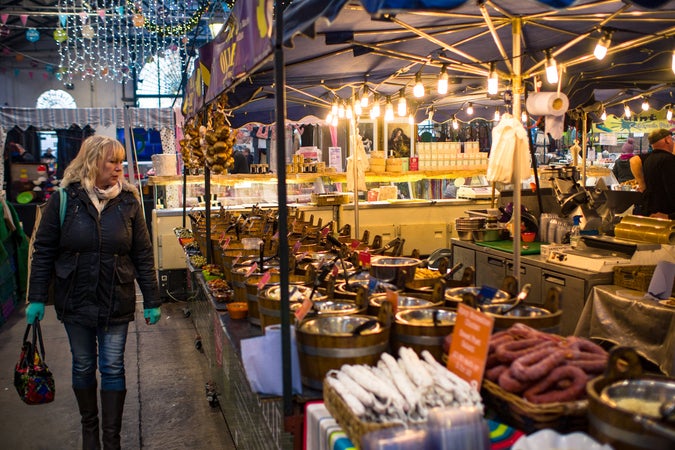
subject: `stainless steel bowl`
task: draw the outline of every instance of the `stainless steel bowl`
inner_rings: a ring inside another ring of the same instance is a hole
[[[313,309],[320,315],[344,315],[355,314],[365,311],[359,308],[356,304],[350,301],[338,301],[326,300],[324,301],[314,302]]]
[[[496,241],[500,239],[501,235],[501,228],[485,228],[483,229],[473,230],[472,233],[473,239],[477,242],[487,242]]]
[[[485,305],[481,305],[480,309],[484,312],[489,314],[510,317],[538,317],[547,316],[552,314],[549,310],[534,306],[521,304],[510,310],[509,309],[513,306],[509,304],[489,304]],[[507,311],[505,315],[503,311]]]
[[[445,326],[454,325],[456,320],[456,312],[445,309],[437,308],[426,308],[422,309],[414,309],[401,311],[396,314],[396,322],[414,326]]]
[[[433,302],[430,300],[414,297],[399,295],[398,298],[398,310],[411,309],[419,309],[440,306],[442,302]],[[369,302],[371,306],[378,309],[386,299],[386,294],[376,294],[371,297]]]
[[[645,416],[652,418],[661,419],[661,413],[658,411],[662,404],[675,401],[675,380],[666,380],[660,381],[652,379],[628,379],[610,384],[602,389],[600,397],[601,401],[621,410],[633,414]]]
[[[445,300],[451,302],[460,303],[463,301],[462,296],[463,294],[468,293],[478,296],[482,288],[473,286],[468,287],[462,287],[447,289],[445,292]],[[510,301],[510,297],[508,293],[501,290],[497,290],[493,298],[486,303],[495,304],[505,303]]]
[[[369,287],[370,279],[360,279],[354,280],[350,278],[347,283],[343,282],[336,284],[336,291],[345,294],[352,294],[356,295],[357,287],[360,286]],[[378,282],[375,288],[375,293],[383,293],[387,290],[396,291],[401,291],[396,285],[389,283],[378,281]]]
[[[472,229],[466,230],[456,229],[457,233],[460,240],[465,241],[473,241],[474,239],[473,235],[473,231]]]
[[[372,259],[371,263],[370,274],[379,280],[387,282],[395,282],[398,280],[400,272],[404,272],[403,277],[405,282],[412,281],[414,278],[416,267],[421,264],[421,260],[416,258],[402,257],[393,257],[383,256]]]
[[[289,287],[289,298],[290,302],[301,302],[304,298],[308,298],[313,288],[301,285],[293,285]],[[265,290],[263,295],[268,298],[274,300],[280,300],[281,288],[277,284],[276,286],[272,286]],[[324,293],[317,290],[312,298],[313,302],[327,300],[327,297]]]
[[[308,320],[301,325],[299,330],[305,333],[330,336],[351,336],[357,327],[375,319],[374,317],[362,315],[357,315],[353,316],[324,316]],[[373,326],[361,332],[361,335],[377,334],[383,330],[380,322],[375,322]]]

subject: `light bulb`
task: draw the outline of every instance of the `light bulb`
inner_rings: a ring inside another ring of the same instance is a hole
[[[594,50],[594,55],[598,60],[602,60],[606,56],[609,46],[611,42],[611,37],[610,33],[606,32],[599,40]]]
[[[333,115],[331,111],[329,111],[325,119],[325,121],[327,124],[331,124],[332,123]]]
[[[458,122],[456,118],[457,117],[453,117],[452,123],[452,127],[454,130],[458,130],[459,126]]]
[[[362,115],[362,107],[360,99],[359,101],[354,102],[354,113],[357,117]]]
[[[352,119],[354,116],[354,112],[351,104],[349,105],[347,105],[345,109],[345,118],[348,119]]]
[[[467,109],[467,114],[469,115],[473,115],[474,111],[472,104],[473,103],[469,103]]]
[[[489,95],[495,95],[498,93],[499,85],[499,80],[498,76],[494,67],[494,63],[491,63],[490,70],[488,77],[487,84],[487,90]]]
[[[361,106],[364,108],[368,107],[369,103],[369,96],[368,89],[367,85],[364,85],[363,90],[361,94],[360,101]]]
[[[607,119],[607,115],[605,110],[603,110],[600,118],[601,118],[602,121],[605,121]]]
[[[337,116],[333,116],[331,123],[331,124],[333,127],[337,127],[338,125],[338,118]]]
[[[385,108],[384,120],[388,122],[393,121],[394,117],[394,112],[390,97],[387,97]]]
[[[549,55],[551,54],[547,54],[546,61],[546,74],[547,80],[550,84],[554,84],[558,83],[558,70],[556,60]]]
[[[338,104],[336,99],[333,103],[331,108],[331,112],[333,116],[337,116],[338,114]]]
[[[379,100],[376,98],[374,98],[372,107],[371,108],[371,117],[375,118],[379,117],[381,112],[380,107]]]
[[[443,65],[440,72],[438,77],[437,90],[438,94],[444,95],[447,94],[448,90],[448,78],[447,69],[446,65]]]
[[[673,72],[675,73],[675,51],[673,51],[672,60],[672,62],[671,67]]]
[[[496,111],[495,109],[494,120],[495,121],[499,121],[501,117],[499,109],[497,109]]]
[[[421,75],[418,73],[416,76],[416,81],[415,85],[413,89],[413,95],[418,98],[422,97],[425,95],[425,91],[424,86],[422,83]]]
[[[414,125],[414,116],[411,114],[409,114],[408,117],[408,122],[410,125]]]
[[[670,107],[667,111],[666,117],[669,122],[672,119],[673,113],[671,108]]]
[[[526,121],[527,123],[527,114],[526,112],[522,112],[521,115],[521,121],[525,123]]]
[[[626,118],[630,118],[631,116],[631,111],[629,106],[628,105],[624,105],[624,114]]]
[[[340,119],[344,119],[345,117],[345,107],[343,102],[341,100],[338,105],[338,110],[337,117]]]
[[[405,89],[403,88],[400,92],[397,106],[397,110],[398,116],[402,117],[406,116],[407,112],[407,102],[405,96]]]
[[[641,105],[642,110],[645,111],[649,110],[650,106],[648,100],[646,99],[644,99]]]

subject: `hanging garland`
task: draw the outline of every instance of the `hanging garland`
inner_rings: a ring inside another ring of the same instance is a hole
[[[143,27],[148,31],[156,34],[161,37],[174,36],[183,36],[196,27],[201,19],[202,15],[209,9],[209,3],[202,3],[190,19],[188,19],[185,23],[178,25],[171,25],[167,26],[159,25],[155,22],[151,21],[143,15],[141,8],[135,3],[130,0],[127,0],[127,5],[133,13],[134,17],[134,25]],[[136,17],[138,17],[138,24],[136,21]]]

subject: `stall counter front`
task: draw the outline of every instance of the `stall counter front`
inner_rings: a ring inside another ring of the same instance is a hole
[[[614,285],[600,285],[592,287],[574,334],[583,337],[610,342],[617,345],[634,347],[638,353],[659,367],[661,371],[670,376],[675,376],[675,307],[644,297],[645,293]]]

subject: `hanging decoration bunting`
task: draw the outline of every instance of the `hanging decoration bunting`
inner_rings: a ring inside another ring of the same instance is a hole
[[[28,15],[26,14],[21,14],[20,17],[21,22],[25,27],[27,23]]]
[[[10,14],[5,13],[1,13],[3,14],[0,14],[0,18],[2,25],[5,25],[8,19],[9,15]]]
[[[54,31],[53,36],[54,40],[59,43],[61,43],[67,40],[68,36],[67,37],[67,33],[63,28],[59,27]]]
[[[33,43],[37,42],[40,38],[40,34],[38,30],[34,28],[29,28],[26,32],[26,40],[32,43]]]
[[[54,38],[57,43],[60,57],[59,66],[65,69],[62,75],[63,82],[71,82],[75,78],[96,78],[123,81],[132,76],[134,70],[139,71],[150,57],[171,49],[185,48],[190,40],[185,36],[197,26],[202,16],[209,8],[210,2],[203,0],[188,0],[184,1],[168,0],[110,0],[85,3],[81,0],[58,0],[58,11],[65,37],[58,30],[54,32]]]

